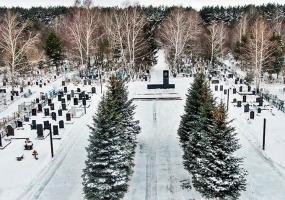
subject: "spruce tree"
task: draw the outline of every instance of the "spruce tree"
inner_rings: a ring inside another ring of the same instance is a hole
[[[192,123],[191,129],[191,135],[188,141],[185,145],[183,159],[184,157],[184,162],[183,162],[185,169],[189,171],[194,177],[199,174],[198,170],[202,167],[201,162],[205,157],[210,150],[209,147],[210,147],[209,142],[210,142],[208,133],[210,132],[214,124],[213,119],[213,114],[215,106],[215,99],[214,99],[210,88],[206,82],[204,81],[203,85],[199,87],[203,88],[203,91],[200,91],[201,98],[200,101],[201,104],[198,108],[194,123]]]
[[[63,47],[63,43],[60,38],[59,38],[55,32],[50,32],[48,35],[46,40],[44,46],[45,53],[49,60],[50,64],[55,66],[57,71],[58,71],[58,67],[61,65],[64,58]]]
[[[83,189],[86,199],[99,200],[109,200],[122,199],[128,188],[128,182],[132,173],[134,154],[135,156],[136,140],[136,136],[140,131],[139,122],[133,119],[134,111],[135,107],[133,106],[132,101],[129,101],[127,96],[128,94],[125,86],[123,82],[112,77],[110,81],[106,95],[99,104],[97,112],[93,119],[93,126],[90,126],[91,133],[89,139],[89,146],[86,148],[87,152],[87,156],[86,167],[83,171]]]
[[[196,75],[194,81],[192,85],[188,91],[186,102],[186,104],[184,108],[184,113],[181,117],[181,121],[179,126],[178,133],[180,140],[181,145],[184,151],[185,151],[185,147],[189,141],[190,138],[192,133],[195,129],[197,121],[199,118],[199,110],[202,105],[203,107],[204,100],[202,95],[205,90],[206,86],[206,82],[205,75],[201,73]]]
[[[203,156],[199,159],[199,166],[193,175],[193,184],[196,190],[198,191],[207,198],[224,199],[238,199],[240,192],[246,189],[246,171],[240,167],[243,159],[233,156],[234,152],[240,148],[237,137],[235,138],[234,128],[230,126],[230,122],[227,121],[227,114],[224,105],[221,103],[215,110],[213,113],[213,122],[206,131],[202,141],[208,146],[204,146]]]

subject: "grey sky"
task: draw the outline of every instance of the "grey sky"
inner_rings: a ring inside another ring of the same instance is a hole
[[[194,8],[199,9],[204,6],[207,5],[221,5],[226,6],[233,5],[231,6],[237,5],[252,4],[259,5],[265,3],[274,3],[285,4],[285,0],[128,0],[128,2],[138,2],[143,5],[155,5],[153,6],[162,5],[178,5],[191,6]],[[44,6],[42,7],[61,5],[65,6],[69,6],[73,5],[74,0],[0,0],[0,6],[12,7],[13,6],[27,7],[38,6]],[[96,5],[103,6],[110,6],[121,5],[127,0],[94,0],[94,4]]]

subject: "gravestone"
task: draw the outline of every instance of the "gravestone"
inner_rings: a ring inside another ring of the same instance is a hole
[[[67,93],[67,87],[65,85],[64,89],[64,93]]]
[[[36,102],[38,105],[39,101],[39,98],[36,98]]]
[[[25,122],[29,122],[29,117],[25,116],[24,115],[24,120]]]
[[[71,121],[71,114],[70,113],[66,113],[66,121]]]
[[[227,90],[225,88],[224,92],[225,96],[227,94]]]
[[[38,104],[38,112],[42,112],[42,104]]]
[[[20,93],[23,93],[23,87],[20,87]]]
[[[82,103],[85,107],[86,105],[86,99],[84,99],[86,98],[82,99]]]
[[[257,111],[259,113],[261,113],[261,108],[258,108]]]
[[[62,116],[62,110],[60,108],[58,111],[58,116]]]
[[[19,127],[19,128],[23,127],[23,122],[19,120],[17,122],[17,127]]]
[[[54,112],[51,113],[52,120],[56,121],[56,113]]]
[[[169,85],[169,71],[167,70],[163,70],[163,85]]]
[[[237,101],[237,107],[241,107],[241,101]]]
[[[38,82],[36,82],[37,87],[38,86]]]
[[[67,94],[67,101],[71,101],[71,95],[69,94]]]
[[[243,79],[238,80],[240,81],[240,84],[243,84]]]
[[[250,111],[250,119],[254,119],[254,111]]]
[[[85,97],[86,100],[89,100],[90,98],[88,94],[86,94]]]
[[[59,135],[58,126],[59,125],[53,125],[53,134],[55,135]]]
[[[61,102],[65,104],[66,102],[65,98],[63,98],[62,97]]]
[[[252,91],[251,90],[251,86],[249,84],[248,86],[248,92]]]
[[[246,95],[243,95],[243,102],[246,102],[247,98]]]
[[[45,98],[45,95],[42,95],[41,97],[41,101],[42,99],[44,102]]]
[[[32,116],[36,116],[37,114],[37,110],[36,109],[32,109]]]
[[[49,98],[48,100],[48,104],[49,106],[52,102],[52,99]]]
[[[94,94],[96,93],[96,88],[94,87],[91,88],[91,93]]]
[[[81,91],[81,89],[79,88],[77,88],[77,92],[80,93]]]
[[[42,88],[42,84],[39,84],[39,87]]]
[[[61,104],[62,110],[67,110],[67,108],[65,103],[63,103]]]
[[[244,112],[249,112],[249,104],[245,104],[247,105],[244,105]]]
[[[238,84],[238,80],[236,78],[235,80],[235,84]]]
[[[9,125],[6,127],[7,131],[7,136],[14,136],[14,128],[10,125]]]
[[[59,129],[64,128],[64,122],[65,121],[61,120],[59,122],[59,128],[61,128]]]
[[[220,91],[223,91],[223,85],[220,85]]]
[[[73,101],[74,105],[78,105],[78,101],[79,103],[78,98],[74,98]]]
[[[43,132],[43,125],[42,124],[38,124],[36,125],[37,133],[37,137],[39,138],[43,138],[44,137]]]
[[[61,101],[62,97],[63,96],[59,94],[58,97],[58,101]]]
[[[44,130],[49,129],[50,129],[50,125],[49,121],[44,121]]]
[[[91,85],[91,80],[88,80],[88,85]]]
[[[258,103],[261,101],[261,97],[257,97],[256,100],[257,104]]]
[[[215,91],[218,91],[218,85],[215,85]]]
[[[71,90],[71,97],[74,98],[74,90]]]
[[[241,85],[239,88],[239,92],[242,92],[243,91],[243,87]]]
[[[259,105],[257,106],[263,106],[263,99],[261,98],[260,102],[259,100]]]
[[[233,88],[233,94],[236,94],[236,88]]]
[[[256,91],[254,89],[252,92],[253,95],[256,95]]]
[[[79,93],[78,99],[81,100],[82,100],[82,93]]]
[[[233,100],[233,103],[236,103],[237,101],[237,99],[235,97]]]
[[[14,97],[12,95],[11,97],[11,101],[14,101]]]
[[[49,108],[45,108],[44,110],[44,114],[45,116],[49,116]]]
[[[54,107],[54,103],[50,103],[52,104],[49,104],[51,110],[52,110],[56,109]]]
[[[36,124],[37,126],[36,120],[32,120],[31,129],[31,130],[35,130],[36,128]]]
[[[87,86],[87,80],[86,79],[83,81],[85,86],[86,84]]]
[[[65,86],[65,81],[62,81],[62,86]]]

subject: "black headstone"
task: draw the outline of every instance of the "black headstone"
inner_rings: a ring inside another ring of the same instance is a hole
[[[237,107],[241,107],[241,101],[237,101]]]
[[[78,98],[74,98],[73,101],[74,105],[78,105]]]
[[[14,136],[14,128],[10,125],[9,125],[6,127],[7,131],[7,136]]]
[[[54,107],[54,103],[50,103],[52,104],[49,104],[51,110],[52,110],[56,109]]]
[[[42,112],[42,104],[38,104],[38,112]]]
[[[81,89],[79,88],[77,88],[77,92],[80,93],[81,91]]]
[[[237,99],[235,97],[233,100],[233,103],[236,103],[237,101]]]
[[[223,85],[220,85],[220,91],[223,91]]]
[[[66,113],[66,121],[71,121],[71,114],[70,113]]]
[[[82,100],[82,93],[79,93],[79,95],[78,99],[81,100]]]
[[[58,111],[58,116],[62,116],[62,110],[60,108]]]
[[[56,121],[56,113],[54,112],[51,113],[52,120]]]
[[[225,96],[227,94],[227,90],[225,88],[224,92]]]
[[[84,85],[87,85],[87,80],[84,80]]]
[[[65,86],[65,81],[62,81],[62,86]]]
[[[49,106],[52,102],[52,99],[48,99],[48,104]]]
[[[11,101],[14,101],[14,97],[12,95],[11,97]]]
[[[167,70],[163,70],[163,85],[169,85],[169,71]]]
[[[71,95],[69,94],[67,94],[67,101],[71,101]]]
[[[66,102],[65,98],[62,98],[61,101],[62,103],[66,103]]]
[[[37,137],[40,138],[44,137],[43,132],[43,125],[42,124],[38,124],[36,125],[37,133]]]
[[[243,87],[241,85],[239,88],[239,92],[242,92],[243,91]]]
[[[236,88],[233,88],[233,94],[236,94]]]
[[[44,130],[49,129],[50,129],[50,125],[49,121],[44,121]]]
[[[96,93],[96,89],[97,88],[93,87],[91,89],[92,94],[95,94]]]
[[[36,116],[37,114],[37,110],[36,109],[32,109],[32,116]]]
[[[261,108],[258,108],[257,111],[259,113],[261,113]]]
[[[24,115],[24,120],[25,122],[29,122],[29,117],[25,116]]]
[[[36,129],[36,124],[37,126],[36,120],[32,120],[31,129],[34,130]]]
[[[62,97],[63,96],[59,94],[58,97],[58,101],[61,101]]]
[[[215,85],[215,91],[218,91],[218,85]]]
[[[59,135],[58,126],[59,125],[53,125],[53,134],[55,135]]]
[[[49,108],[45,108],[44,111],[45,116],[49,116]]]
[[[86,98],[82,99],[82,103],[85,107],[86,105],[86,99],[84,99]]]
[[[88,80],[88,85],[91,85],[91,80]]]
[[[254,119],[254,111],[250,111],[250,119]]]
[[[67,87],[65,85],[64,89],[64,93],[67,93]]]
[[[64,128],[64,122],[65,121],[61,120],[59,122],[59,128]]]
[[[247,98],[246,95],[243,95],[243,102],[246,102]]]
[[[244,105],[244,112],[249,112],[249,104],[245,104],[247,105]]]
[[[249,84],[248,86],[248,92],[252,91],[251,90],[251,86]]]
[[[66,105],[67,104],[63,103],[61,104],[62,110],[67,110]]]

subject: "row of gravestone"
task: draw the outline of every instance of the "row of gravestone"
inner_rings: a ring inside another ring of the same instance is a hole
[[[218,85],[220,86],[216,85],[215,86],[215,91],[224,91],[224,94],[227,94],[227,90],[225,89],[224,89],[223,85]],[[248,85],[247,88],[247,92],[252,92],[253,95],[255,95],[255,91],[253,91],[255,90],[251,91],[251,86]],[[239,92],[243,92],[244,91],[243,88],[244,90],[243,86],[240,86],[239,88]],[[235,88],[233,88],[233,94],[236,94],[237,93],[237,89]]]
[[[236,106],[240,108],[241,106],[242,108],[242,102],[245,103],[246,103],[244,106],[244,111],[245,113],[250,112],[250,119],[254,119],[254,113],[255,115],[254,111],[250,111],[250,105],[247,103],[246,104],[247,101],[246,95],[244,95],[242,101],[237,101],[236,98],[233,99],[233,103],[236,103]],[[263,99],[261,97],[257,97],[256,99],[256,103],[258,103],[257,113],[261,113],[262,109],[261,108],[263,105]]]

